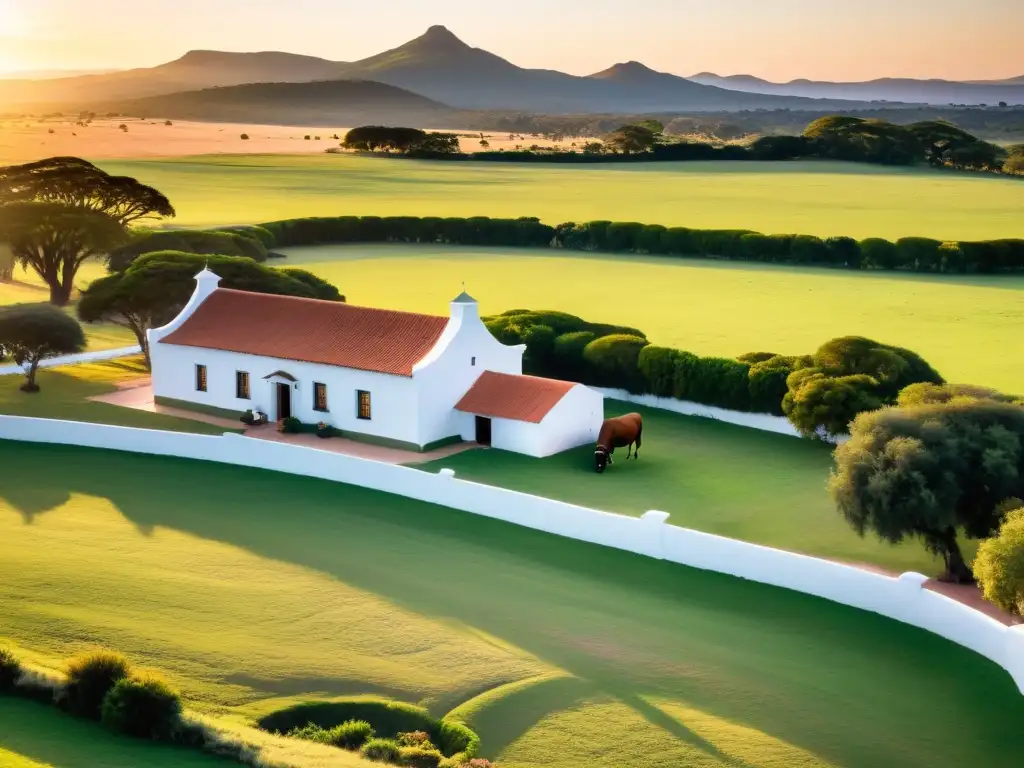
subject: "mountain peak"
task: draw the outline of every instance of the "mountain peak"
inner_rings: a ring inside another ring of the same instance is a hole
[[[607,69],[592,75],[589,77],[602,79],[617,80],[627,80],[648,79],[654,77],[660,77],[661,74],[641,63],[634,60],[618,63]]]
[[[419,38],[419,42],[438,47],[459,47],[461,48],[468,47],[465,43],[446,27],[442,25],[433,25]]]

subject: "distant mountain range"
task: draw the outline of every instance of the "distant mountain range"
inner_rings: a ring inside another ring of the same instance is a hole
[[[357,62],[341,62],[281,52],[241,53],[193,51],[179,59],[156,67],[56,79],[0,80],[0,111],[51,109],[87,109],[100,104],[132,110],[144,107],[149,114],[175,116],[188,109],[196,115],[244,114],[262,98],[312,112],[319,108],[341,109],[350,98],[353,113],[372,114],[386,103],[412,109],[512,110],[554,114],[581,113],[660,113],[788,109],[814,111],[856,110],[877,99],[908,103],[1024,103],[1024,77],[1000,83],[951,83],[943,81],[883,80],[866,83],[822,83],[800,80],[780,85],[746,75],[722,77],[706,72],[689,78],[655,71],[636,61],[622,63],[584,78],[552,70],[522,68],[487,51],[467,45],[443,26],[435,26],[419,37],[399,47]],[[291,84],[322,81],[355,81],[347,86],[300,88],[224,89],[260,83]],[[372,93],[366,80],[402,89],[403,93],[381,90]]]
[[[452,126],[455,112],[447,106],[406,90],[373,81],[334,80],[298,83],[261,83],[222,87],[154,96],[108,105],[129,114],[183,120],[234,123],[349,126],[376,122],[431,127]]]
[[[705,72],[688,77],[690,81],[747,93],[861,101],[884,101],[941,105],[997,105],[1001,102],[1011,105],[1024,105],[1024,75],[1006,80],[959,82],[937,79],[921,80],[901,78],[886,78],[863,82],[833,82],[798,79],[783,83],[775,83],[750,75],[721,76]]]

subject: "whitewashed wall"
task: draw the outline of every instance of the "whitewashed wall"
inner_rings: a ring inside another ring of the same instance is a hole
[[[792,424],[784,417],[762,414],[748,413],[709,406],[693,402],[648,395],[634,395],[623,389],[595,388],[607,398],[686,415],[712,419],[769,432],[797,437],[801,435]]]
[[[503,489],[460,480],[448,469],[436,474],[299,446],[252,439],[240,435],[206,436],[0,415],[0,439],[72,445],[198,459],[314,477],[371,488],[496,519],[566,537],[798,591],[876,613],[925,629],[981,654],[1007,670],[1024,693],[1024,626],[1010,627],[949,598],[923,588],[926,577],[909,572],[897,579],[841,564],[668,525],[668,513],[652,511],[637,519]]]
[[[46,359],[40,362],[39,368],[48,368],[67,365],[111,360],[141,353],[141,346],[132,346],[109,350],[103,350],[62,356]],[[14,364],[0,365],[0,376],[11,375],[25,375],[24,367]]]

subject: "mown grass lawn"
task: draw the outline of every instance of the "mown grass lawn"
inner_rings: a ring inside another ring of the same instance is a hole
[[[825,487],[832,464],[830,447],[820,443],[768,433],[702,418],[684,416],[609,400],[604,407],[608,417],[636,410],[645,418],[641,459],[626,461],[625,450],[615,452],[615,464],[602,475],[595,474],[592,445],[544,459],[537,459],[501,451],[474,450],[418,466],[425,471],[453,468],[458,477],[635,516],[654,509],[671,513],[669,523],[724,536],[851,563],[867,563],[898,572],[913,570],[935,576],[942,564],[914,541],[896,547],[875,539],[858,537],[838,512]]]
[[[1005,672],[973,653],[911,627],[810,597],[584,544],[358,488],[243,468],[53,446],[0,443],[0,564],[0,641],[33,651],[33,661],[50,664],[95,644],[121,649],[136,663],[157,668],[182,689],[190,706],[238,719],[304,698],[373,694],[424,703],[437,715],[457,707],[482,732],[486,753],[509,768],[678,768],[809,768],[1017,766],[1024,701]]]
[[[479,300],[482,314],[496,314],[512,308],[556,309],[594,320],[640,328],[655,343],[706,355],[733,357],[753,350],[805,355],[836,336],[863,335],[920,352],[948,379],[1002,388],[1013,393],[1024,389],[1024,357],[1013,353],[1024,336],[1024,276],[958,277],[810,269],[662,257],[577,254],[555,251],[419,246],[356,245],[288,249],[287,265],[306,267],[337,285],[351,303],[446,315],[450,299],[459,293],[462,283]]]
[[[223,434],[226,429],[201,422],[92,401],[87,398],[114,392],[117,384],[132,381],[148,375],[140,355],[109,361],[43,369],[37,372],[37,382],[41,388],[41,392],[29,394],[19,390],[26,378],[17,374],[0,376],[0,414],[117,425],[122,426],[206,434]]]
[[[192,750],[161,745],[114,735],[96,723],[73,718],[53,708],[36,703],[0,696],[0,767],[9,768],[226,768],[237,763],[198,753]]]
[[[168,195],[178,211],[177,224],[208,225],[251,223],[291,217],[351,215],[396,215],[538,217],[553,225],[569,220],[607,219],[703,228],[740,228],[779,233],[881,237],[926,236],[945,239],[980,239],[1024,236],[1024,185],[1013,179],[974,174],[817,161],[770,163],[726,162],[653,163],[630,165],[567,166],[502,163],[431,162],[325,154],[289,155],[204,156],[172,159],[99,162],[109,172],[137,177]]]

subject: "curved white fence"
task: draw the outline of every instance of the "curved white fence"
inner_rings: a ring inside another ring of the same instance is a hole
[[[876,613],[928,630],[979,653],[1007,670],[1024,694],[1024,626],[1010,627],[951,599],[922,587],[927,577],[910,572],[896,579],[846,565],[668,525],[668,512],[652,511],[638,519],[457,479],[449,469],[436,474],[306,447],[249,438],[236,434],[209,436],[0,415],[0,439],[70,445],[196,459],[315,477],[379,490],[496,519],[566,537],[798,591]]]

